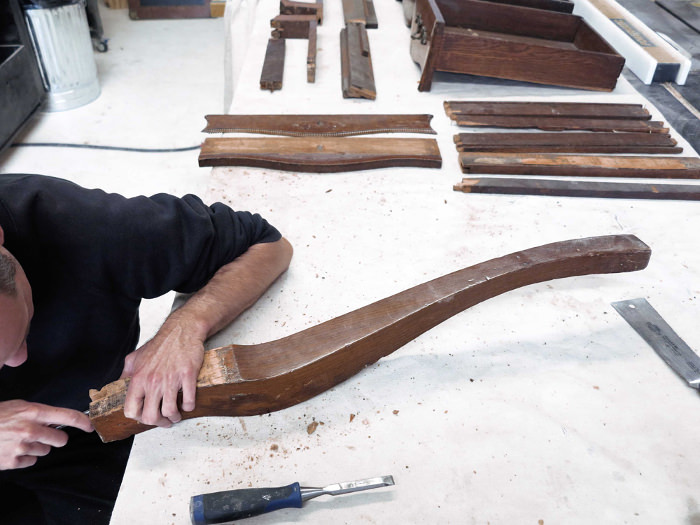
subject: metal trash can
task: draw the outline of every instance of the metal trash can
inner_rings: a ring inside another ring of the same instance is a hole
[[[100,93],[100,88],[86,13],[85,0],[24,0],[23,7],[30,33],[39,62],[43,80],[48,93],[45,110],[50,111],[60,111],[72,109],[86,104],[96,99]]]

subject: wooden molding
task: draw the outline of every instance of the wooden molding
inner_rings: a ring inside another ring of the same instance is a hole
[[[503,177],[482,177],[478,178],[465,178],[453,187],[454,190],[469,193],[551,196],[605,198],[668,200],[700,200],[700,185],[639,183],[625,182],[583,181]]]
[[[227,133],[238,132],[292,136],[331,136],[336,137],[382,133],[412,133],[437,134],[429,124],[433,116],[428,114],[386,114],[286,115],[232,115],[206,115],[207,126],[201,131],[208,133]]]
[[[631,234],[572,240],[545,245],[495,259],[446,275],[279,340],[255,345],[231,345],[206,352],[202,369],[199,375],[195,411],[182,413],[185,419],[207,416],[249,416],[284,409],[309,399],[341,383],[445,320],[487,299],[526,285],[569,276],[642,270],[648,264],[650,248]],[[104,442],[122,439],[150,428],[124,416],[123,409],[128,382],[119,380],[91,393],[90,420]]]
[[[314,83],[315,79],[317,47],[317,20],[315,16],[309,15],[278,15],[270,21],[272,32],[272,38],[287,39],[308,39],[307,62],[307,82]]]
[[[459,158],[462,172],[471,173],[556,176],[661,178],[674,178],[695,179],[700,178],[700,158],[693,157],[655,156],[568,155],[535,153],[528,155],[512,153],[491,154],[473,153],[460,153]]]
[[[292,137],[276,138],[207,138],[203,143],[199,158],[199,166],[249,166],[291,171],[322,173],[349,171],[390,167],[414,167],[441,168],[441,158],[437,142],[433,139],[411,138],[322,138],[312,137],[306,138]]]
[[[664,122],[658,121],[615,119],[542,117],[501,116],[475,116],[465,115],[456,119],[456,124],[461,127],[485,127],[508,128],[537,129],[548,131],[562,131],[569,130],[573,131],[620,132],[655,133],[668,133],[669,129]]]
[[[664,154],[668,155],[682,152],[683,148],[677,146],[677,142],[667,134],[649,133],[601,132],[597,133],[577,132],[557,132],[553,133],[543,132],[522,132],[518,133],[461,133],[453,136],[458,152],[498,152],[521,153],[537,152],[548,153],[631,153]]]
[[[456,101],[452,100],[444,102],[445,113],[453,120],[458,120],[467,116],[496,116],[566,118],[589,119],[612,119],[651,120],[651,114],[641,104],[565,102],[516,102],[494,101]]]
[[[354,23],[359,23],[365,26],[366,29],[373,29],[378,27],[378,23],[374,6],[373,0],[342,0],[344,20],[346,25]]]
[[[350,23],[340,31],[341,70],[342,80],[342,92],[344,98],[365,98],[373,100],[377,97],[367,31],[364,25],[360,23]]]

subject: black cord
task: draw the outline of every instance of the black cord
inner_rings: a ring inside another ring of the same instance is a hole
[[[74,148],[79,148],[105,150],[133,152],[158,153],[169,153],[189,151],[200,149],[201,145],[179,148],[136,148],[130,147],[108,146],[85,144],[55,143],[15,143],[10,145],[10,147],[51,147]]]

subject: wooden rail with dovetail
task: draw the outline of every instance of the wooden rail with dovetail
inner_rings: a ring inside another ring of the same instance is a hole
[[[246,416],[262,414],[293,406],[336,386],[445,320],[480,302],[514,289],[531,284],[571,276],[634,271],[646,268],[650,255],[650,248],[633,235],[617,235],[572,240],[539,246],[485,262],[451,273],[276,341],[253,345],[230,345],[205,352],[204,364],[198,378],[195,411],[182,413],[185,419],[207,416]],[[128,382],[119,380],[97,391],[91,391],[90,420],[104,442],[122,439],[151,428],[124,417],[123,408]]]

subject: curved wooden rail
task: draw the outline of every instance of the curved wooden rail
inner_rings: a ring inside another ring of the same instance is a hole
[[[586,274],[626,272],[643,269],[648,264],[650,249],[636,237],[628,235],[598,237],[553,243],[504,256],[443,276],[310,328],[275,341],[248,346],[232,345],[207,351],[199,377],[195,411],[182,413],[184,418],[208,416],[241,416],[261,414],[282,409],[304,401],[340,383],[450,317],[484,300],[526,285],[553,279]],[[95,428],[105,442],[121,439],[151,428],[124,417],[123,410],[127,382],[119,380],[91,393],[90,417]]]

